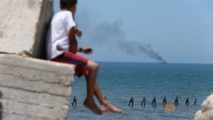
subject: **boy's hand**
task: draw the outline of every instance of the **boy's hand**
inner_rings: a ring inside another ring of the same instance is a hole
[[[83,47],[82,52],[86,54],[90,54],[94,51],[93,50],[92,48],[84,48]]]
[[[81,35],[83,34],[81,29],[77,28],[76,29],[75,34],[79,37],[83,36]]]

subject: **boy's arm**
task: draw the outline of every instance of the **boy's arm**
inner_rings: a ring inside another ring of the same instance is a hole
[[[83,33],[82,30],[76,27],[75,28],[75,34],[79,37],[81,37]]]
[[[76,39],[75,34],[76,28],[74,27],[72,27],[69,32],[70,46],[70,52],[75,53],[79,50],[78,47],[78,43]]]
[[[72,27],[70,30],[69,34],[70,44],[70,52],[74,53],[78,52],[82,52],[86,54],[91,54],[93,50],[92,48],[78,48],[78,44],[77,40],[75,36],[76,32],[76,27]]]
[[[69,34],[70,44],[70,52],[74,53],[78,52],[82,52],[86,54],[90,54],[93,50],[90,48],[78,48],[78,44],[77,40],[75,36],[76,32],[76,27],[72,27],[70,30]]]

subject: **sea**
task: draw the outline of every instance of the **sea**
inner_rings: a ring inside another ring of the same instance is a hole
[[[72,94],[70,98],[70,104],[72,102],[75,95],[77,99],[77,107],[73,107],[71,105],[68,114],[68,120],[193,120],[196,112],[200,109],[202,103],[213,91],[213,64],[181,64],[169,63],[165,64],[161,63],[141,63],[119,62],[98,62],[99,66],[99,71],[98,75],[97,82],[101,89],[103,94],[107,100],[119,108],[123,109],[123,113],[119,114],[115,114],[107,112],[100,116],[94,114],[89,110],[83,106],[83,102],[86,96],[86,82],[84,78],[79,78],[75,77],[75,79],[72,90]],[[133,97],[134,101],[133,107],[128,105],[131,97]],[[141,105],[142,100],[145,96],[146,100],[146,104],[145,107]],[[166,106],[162,105],[163,97],[166,97],[167,102]],[[156,98],[156,106],[152,106],[152,101],[155,96]],[[175,106],[174,103],[176,97],[178,97],[179,105]],[[189,100],[189,105],[184,105],[188,96]],[[194,102],[197,97],[196,106]],[[96,102],[99,106],[99,103],[96,98]]]

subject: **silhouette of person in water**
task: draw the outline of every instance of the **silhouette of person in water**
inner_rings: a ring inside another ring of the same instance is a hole
[[[131,103],[131,107],[133,107],[134,101],[134,100],[132,96],[129,102],[128,106],[130,106]]]
[[[156,98],[154,97],[152,102],[152,106],[156,107]]]
[[[179,104],[178,99],[178,97],[176,97],[174,104],[174,105],[178,105]]]
[[[141,103],[141,107],[143,104],[144,108],[146,103],[146,98],[144,97]]]
[[[167,102],[166,99],[166,97],[164,97],[162,104],[165,106]]]
[[[72,106],[75,107],[77,107],[77,99],[75,95],[73,99]],[[75,105],[76,106],[74,106],[74,105]]]
[[[194,102],[194,105],[196,105],[197,99],[197,97]]]
[[[185,105],[189,105],[189,98],[187,97],[185,104]]]
[[[106,96],[105,95],[104,99],[107,100]]]

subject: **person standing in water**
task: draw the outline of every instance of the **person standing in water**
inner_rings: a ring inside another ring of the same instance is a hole
[[[134,107],[134,100],[132,96],[129,102],[128,106],[130,106],[131,103],[131,107]]]
[[[162,104],[165,106],[167,102],[166,99],[166,97],[164,97]]]
[[[185,105],[189,105],[189,98],[187,97],[185,104]]]
[[[146,103],[146,98],[144,97],[141,103],[141,107],[143,104],[144,108]]]
[[[72,104],[73,107],[77,107],[77,100],[76,96],[74,96]]]
[[[197,101],[197,97],[194,102],[194,105],[196,105]]]
[[[156,98],[154,97],[152,102],[152,106],[155,107],[156,107]]]
[[[178,97],[176,97],[174,104],[174,105],[178,105],[179,104]]]

